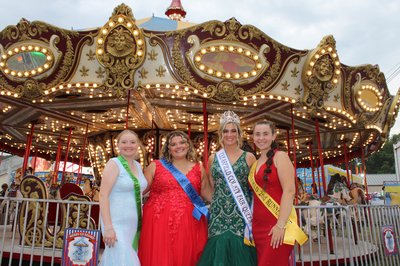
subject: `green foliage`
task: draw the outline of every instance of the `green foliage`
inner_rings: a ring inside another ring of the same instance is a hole
[[[367,158],[366,163],[367,174],[388,174],[395,173],[395,165],[394,152],[393,145],[400,141],[400,134],[396,134],[389,138],[380,150]]]

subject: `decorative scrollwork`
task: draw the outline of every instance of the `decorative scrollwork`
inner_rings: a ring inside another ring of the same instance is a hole
[[[40,97],[45,94],[44,93],[45,87],[43,83],[39,84],[38,83],[36,80],[32,79],[29,79],[25,81],[23,85],[21,85],[17,86],[17,91],[22,93],[22,97],[23,96],[29,99],[35,99]]]
[[[236,89],[235,84],[229,81],[223,81],[218,84],[216,89],[216,93],[214,97],[217,101],[226,102],[231,102],[237,100],[235,89]]]

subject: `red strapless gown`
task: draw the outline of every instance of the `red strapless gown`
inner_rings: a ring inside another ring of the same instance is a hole
[[[192,213],[194,206],[187,195],[173,176],[159,161],[155,161],[156,167],[154,179],[150,189],[150,195],[147,201],[144,205],[143,212],[142,230],[139,245],[139,250],[138,254],[142,266],[185,266],[196,265],[201,255],[207,240],[207,220],[203,215],[199,222],[193,217]],[[186,176],[199,194],[201,189],[201,171],[200,164],[196,164]]]
[[[258,266],[277,265],[282,266],[289,265],[289,257],[293,249],[293,246],[284,244],[275,249],[270,246],[271,240],[271,236],[268,235],[273,226],[276,224],[277,220],[263,204],[258,197],[254,195],[253,224],[253,232],[257,253]],[[282,188],[279,181],[276,167],[272,163],[271,168],[272,172],[268,176],[268,180],[267,184],[263,178],[266,165],[264,163],[256,174],[255,178],[258,185],[266,190],[267,193],[279,204],[280,204],[282,193]]]

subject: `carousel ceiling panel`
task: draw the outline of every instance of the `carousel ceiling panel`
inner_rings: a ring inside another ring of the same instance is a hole
[[[145,41],[148,48],[145,60],[142,66],[136,71],[135,76],[135,86],[153,86],[163,84],[165,85],[170,84],[176,84],[177,82],[173,76],[173,72],[166,56],[167,50],[164,44],[154,37],[146,36]],[[163,45],[164,47],[160,46]]]
[[[269,90],[266,94],[271,95],[276,97],[280,95],[282,99],[289,98],[291,102],[299,102],[304,96],[304,87],[302,81],[302,75],[301,70],[306,60],[306,56],[302,56],[304,57],[297,58],[289,63],[285,71],[281,77],[278,81],[276,86]]]
[[[83,83],[94,84],[104,84],[106,77],[106,70],[99,62],[96,57],[96,44],[97,38],[87,44],[83,45],[82,50],[81,48],[80,54],[79,61],[74,70],[74,72],[68,83],[74,84],[78,83],[85,84]]]
[[[141,27],[143,21],[136,21],[130,8],[120,4],[101,28],[83,31],[71,31],[58,28],[45,23],[22,20],[15,26],[9,26],[0,32],[0,148],[7,150],[24,149],[27,136],[34,124],[34,145],[43,153],[55,155],[60,137],[65,148],[69,132],[73,128],[72,138],[75,151],[70,152],[76,157],[86,135],[94,141],[114,138],[117,132],[128,126],[138,131],[149,144],[154,136],[146,133],[161,130],[161,135],[172,129],[192,130],[196,133],[204,130],[203,111],[205,106],[208,117],[209,132],[215,135],[219,122],[219,115],[226,110],[233,110],[241,116],[243,127],[249,140],[253,124],[259,119],[269,119],[277,124],[279,131],[279,140],[286,148],[288,136],[292,138],[292,115],[295,139],[294,143],[299,152],[297,158],[307,160],[309,144],[317,154],[316,124],[321,132],[321,142],[325,156],[332,158],[343,156],[344,143],[351,155],[360,154],[363,148],[366,155],[379,149],[387,138],[398,112],[400,101],[399,93],[394,97],[390,95],[383,73],[375,65],[347,66],[340,62],[335,39],[331,36],[325,36],[316,47],[309,50],[298,50],[282,45],[252,25],[243,25],[234,19],[224,21],[211,21],[178,29],[160,31],[155,29],[163,20],[150,19],[151,28]],[[94,153],[99,145],[107,157],[113,143],[98,143],[92,147]],[[199,134],[195,134],[197,148],[201,150],[202,140]]]

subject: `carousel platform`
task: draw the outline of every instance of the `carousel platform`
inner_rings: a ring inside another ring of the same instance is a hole
[[[314,266],[315,265],[345,265],[350,264],[350,259],[353,261],[372,261],[379,249],[378,245],[365,241],[360,241],[356,244],[352,244],[351,249],[349,248],[350,239],[346,238],[337,238],[333,244],[333,251],[331,252],[328,247],[327,239],[321,236],[320,241],[309,241],[304,244],[300,252],[296,251],[296,265]]]

